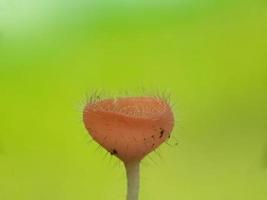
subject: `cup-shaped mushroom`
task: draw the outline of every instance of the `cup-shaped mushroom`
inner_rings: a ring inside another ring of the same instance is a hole
[[[83,113],[83,120],[86,128],[94,140],[112,154],[115,155],[124,162],[138,161],[143,159],[145,155],[146,155],[155,149],[167,139],[169,138],[174,125],[174,116],[170,106],[164,99],[153,97],[121,97],[123,98],[109,99],[104,99],[89,103],[85,107]]]

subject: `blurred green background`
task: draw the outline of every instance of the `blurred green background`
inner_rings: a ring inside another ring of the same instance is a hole
[[[265,200],[267,195],[267,22],[267,2],[263,0],[224,0],[132,1],[128,0],[114,1],[20,0],[0,0],[0,200],[125,200],[125,181],[124,168],[117,159],[108,155],[93,143],[84,128],[81,119],[81,109],[86,95],[96,90],[102,90],[107,92],[134,91],[141,86],[151,93],[158,90],[171,92],[177,123],[169,145],[165,144],[156,152],[144,160],[142,165],[141,200]]]

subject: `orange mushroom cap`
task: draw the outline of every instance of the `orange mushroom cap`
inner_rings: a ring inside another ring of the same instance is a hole
[[[174,125],[174,116],[170,106],[165,100],[155,97],[122,97],[115,99],[104,99],[88,103],[85,107],[83,113],[83,120],[86,128],[95,141],[99,143],[103,147],[112,154],[116,156],[125,162],[138,161],[142,160],[146,155],[155,149],[169,137]]]

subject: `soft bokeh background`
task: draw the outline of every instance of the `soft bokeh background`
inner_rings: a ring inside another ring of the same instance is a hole
[[[81,121],[81,107],[87,93],[97,90],[102,90],[107,92],[134,91],[141,86],[150,91],[167,91],[171,93],[177,119],[177,123],[169,145],[165,144],[142,163],[141,200],[265,200],[267,194],[267,2],[263,0],[244,1],[234,0],[219,0],[137,1],[123,0],[119,1],[49,0],[0,0],[0,200],[125,200],[125,177],[123,167],[117,159],[108,155],[89,139]]]

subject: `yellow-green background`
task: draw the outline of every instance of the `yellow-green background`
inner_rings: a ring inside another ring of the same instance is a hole
[[[158,90],[171,92],[177,120],[174,135],[168,143],[174,144],[178,141],[179,145],[172,147],[165,144],[142,163],[141,200],[266,200],[267,194],[267,2],[263,0],[221,0],[137,1],[123,0],[119,1],[49,0],[0,0],[0,200],[123,200],[125,196],[125,179],[123,167],[117,159],[107,155],[93,143],[88,143],[89,139],[81,121],[81,110],[86,94],[96,90],[102,90],[106,92],[134,91],[142,86],[151,93]]]

